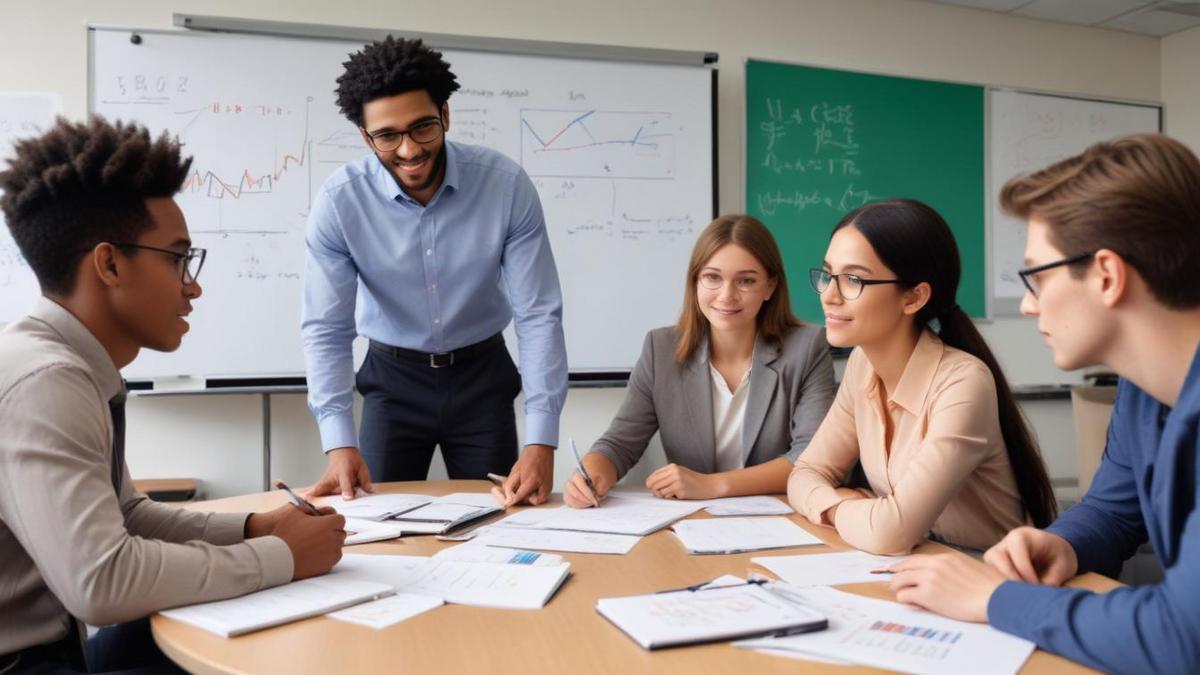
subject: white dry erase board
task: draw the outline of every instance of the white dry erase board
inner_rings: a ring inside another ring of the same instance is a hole
[[[991,230],[991,282],[994,314],[1016,314],[1025,289],[1016,272],[1022,266],[1026,237],[1026,224],[1008,216],[1001,211],[998,196],[1003,184],[1014,176],[1038,170],[1054,162],[1079,153],[1094,143],[1137,132],[1156,132],[1161,130],[1161,107],[1153,104],[1108,101],[995,89],[988,92],[988,196]]]
[[[299,331],[305,222],[312,197],[332,170],[367,153],[355,128],[337,112],[333,90],[348,54],[362,47],[362,41],[187,31],[137,31],[93,27],[90,36],[90,110],[112,119],[133,119],[178,136],[194,159],[193,173],[178,198],[196,245],[209,249],[191,329],[178,353],[143,352],[124,374],[133,379],[186,375],[213,378],[302,376],[304,364]],[[615,47],[613,58],[580,58],[442,48],[463,88],[451,97],[451,140],[492,146],[521,163],[539,190],[564,293],[564,325],[572,374],[629,371],[638,356],[645,331],[675,321],[679,311],[687,260],[695,237],[714,215],[714,69],[705,66],[623,61]]]

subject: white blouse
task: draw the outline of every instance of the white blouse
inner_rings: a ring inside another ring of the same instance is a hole
[[[725,472],[744,468],[743,427],[749,391],[750,368],[748,368],[735,390],[731,391],[722,375],[710,364],[710,371],[712,391],[714,435],[716,454],[716,472]]]

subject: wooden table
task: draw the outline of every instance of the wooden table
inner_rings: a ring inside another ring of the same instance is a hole
[[[595,612],[597,598],[644,593],[696,583],[728,573],[745,576],[754,554],[690,556],[670,533],[661,530],[642,539],[627,556],[562,553],[571,564],[572,575],[543,609],[532,611],[447,605],[380,631],[319,617],[227,639],[156,614],[151,623],[154,637],[165,653],[188,671],[204,673],[365,673],[388,672],[425,673],[606,673],[619,675],[684,673],[695,674],[830,672],[877,672],[870,669],[818,664],[762,655],[723,643],[646,652]],[[350,547],[347,552],[428,555],[454,543],[423,536]],[[380,492],[410,492],[434,495],[487,491],[489,484],[483,481],[428,481],[376,485]],[[259,511],[277,507],[287,500],[280,491],[190,504],[187,508],[221,511]],[[1039,649],[1027,663],[1022,673],[1080,673],[1093,671]],[[816,527],[794,513],[791,519],[826,542],[829,547],[806,547],[787,552],[797,554],[849,549],[832,530]],[[841,587],[866,596],[893,599],[884,581]],[[1118,583],[1091,573],[1075,579],[1071,585],[1106,591]],[[929,553],[951,549],[926,542],[916,552]],[[562,503],[556,494],[549,507]]]

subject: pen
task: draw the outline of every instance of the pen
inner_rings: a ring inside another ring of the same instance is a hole
[[[589,489],[595,494],[595,488],[593,482],[583,464],[575,443],[573,438],[569,438],[569,442],[580,473],[584,479]]]
[[[888,568],[876,568],[869,570],[869,574],[891,574],[894,572]]]
[[[311,503],[295,494],[282,480],[275,480],[275,488],[286,491],[290,497],[290,500],[294,505],[310,515],[320,515],[318,509]]]
[[[485,477],[497,487],[503,487],[504,480],[507,480],[507,476],[505,476],[489,472]]]

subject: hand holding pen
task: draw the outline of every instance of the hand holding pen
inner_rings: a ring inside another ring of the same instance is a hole
[[[585,458],[580,456],[574,442],[571,438],[569,441],[576,464],[576,471],[572,473],[564,489],[564,502],[569,506],[576,508],[597,507],[616,480],[616,468],[609,459],[599,453],[589,453]]]

